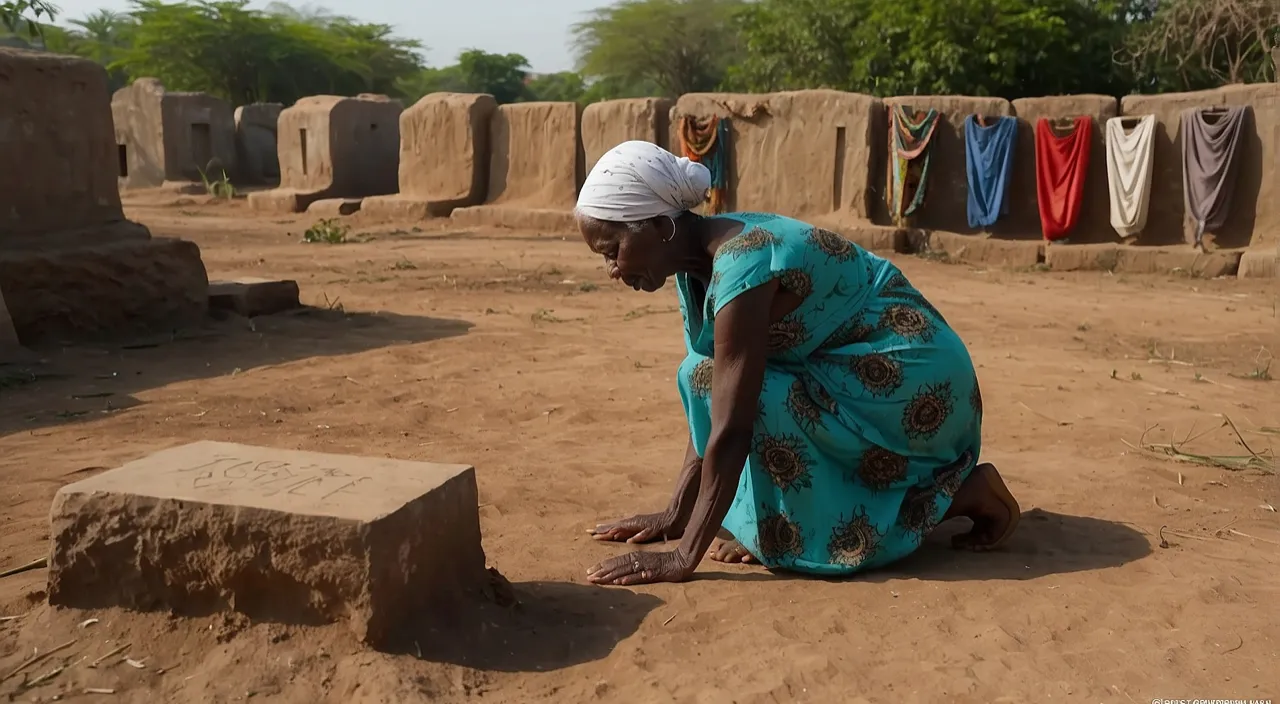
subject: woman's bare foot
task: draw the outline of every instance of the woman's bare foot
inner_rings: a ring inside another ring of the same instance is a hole
[[[716,538],[706,556],[717,562],[746,564],[758,562],[736,539]]]
[[[977,466],[960,487],[944,519],[961,516],[971,519],[974,525],[970,532],[954,536],[952,540],[953,548],[977,551],[989,551],[1001,547],[1013,533],[1020,519],[1020,507],[1006,486],[994,465],[986,463]]]

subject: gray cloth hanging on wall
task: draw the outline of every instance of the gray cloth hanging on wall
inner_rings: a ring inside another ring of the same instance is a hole
[[[1192,244],[1200,246],[1204,232],[1214,232],[1224,225],[1229,213],[1239,170],[1238,145],[1247,108],[1240,107],[1201,109],[1196,108],[1185,110],[1181,116],[1184,201],[1187,215],[1195,224]]]

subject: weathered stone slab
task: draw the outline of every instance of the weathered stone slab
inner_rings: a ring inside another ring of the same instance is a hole
[[[246,317],[268,315],[300,307],[299,286],[295,280],[272,280],[252,278],[243,278],[233,281],[215,281],[209,283],[209,307],[214,310],[229,310]]]
[[[1237,272],[1241,255],[1239,251],[1226,251],[1202,252],[1189,247],[1179,247],[1175,249],[1148,247],[1119,247],[1114,271],[1118,273],[1147,274],[1160,274],[1179,273],[1199,278],[1215,278],[1221,276],[1234,276]]]
[[[1243,252],[1240,260],[1237,274],[1239,278],[1280,278],[1280,247],[1253,249]]]
[[[1082,245],[1058,244],[1048,244],[1045,248],[1045,263],[1052,271],[1113,271],[1116,267],[1119,256],[1119,246],[1112,244]]]
[[[975,235],[967,235],[938,231],[931,231],[926,241],[926,251],[946,254],[950,259],[961,262],[997,267],[1018,268],[1028,268],[1036,266],[1044,260],[1044,245],[1039,242],[1002,240]]]
[[[334,217],[350,215],[361,210],[363,200],[359,198],[332,198],[315,201],[308,205],[306,212],[319,217]]]
[[[200,615],[231,609],[258,620],[315,625],[346,620],[359,639],[377,647],[395,640],[401,629],[451,619],[463,598],[482,593],[487,583],[473,467],[273,449],[204,441],[166,450],[60,489],[52,505],[48,595],[51,604],[85,608],[120,607]]]

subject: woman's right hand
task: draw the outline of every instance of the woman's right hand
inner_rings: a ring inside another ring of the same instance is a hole
[[[671,539],[680,539],[684,531],[684,525],[680,525],[674,513],[668,512],[638,515],[599,525],[587,532],[596,540],[622,542],[635,544]]]

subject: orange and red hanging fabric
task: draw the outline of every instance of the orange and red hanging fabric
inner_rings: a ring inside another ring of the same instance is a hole
[[[1044,238],[1051,241],[1065,238],[1077,224],[1082,206],[1084,185],[1089,161],[1092,133],[1092,120],[1089,116],[1076,117],[1072,131],[1061,138],[1054,133],[1048,121],[1042,118],[1037,121],[1035,130],[1037,199]]]

